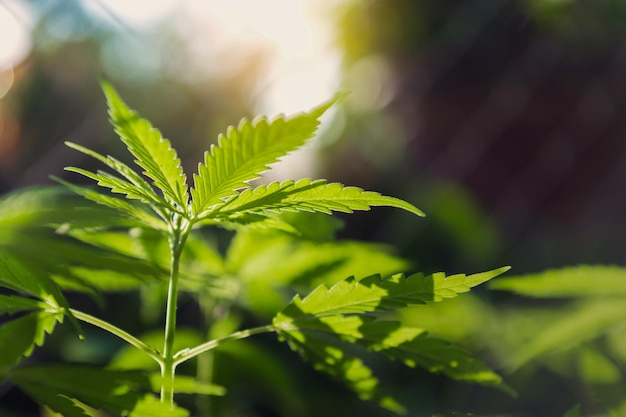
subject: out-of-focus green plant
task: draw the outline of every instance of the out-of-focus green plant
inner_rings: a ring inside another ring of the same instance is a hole
[[[381,387],[371,368],[361,358],[361,352],[371,351],[406,364],[457,379],[509,390],[496,373],[462,349],[429,334],[423,329],[384,319],[385,312],[409,305],[432,303],[452,298],[506,271],[507,267],[473,275],[397,274],[406,264],[375,245],[331,240],[337,223],[318,215],[369,209],[373,206],[392,206],[422,216],[421,210],[402,200],[323,180],[284,181],[253,187],[249,185],[266,167],[304,144],[315,133],[319,118],[337,99],[333,99],[307,113],[270,120],[261,117],[230,128],[204,156],[190,188],[175,151],[151,124],[127,107],[110,85],[103,83],[112,124],[142,170],[140,174],[117,159],[68,142],[69,146],[98,160],[117,174],[68,167],[125,198],[64,182],[69,189],[101,206],[83,204],[66,211],[45,203],[58,197],[48,189],[14,194],[0,201],[0,220],[6,233],[0,238],[0,313],[12,316],[0,328],[0,375],[53,412],[68,417],[101,416],[100,410],[133,417],[189,415],[188,407],[207,417],[211,412],[211,403],[200,400],[193,406],[174,403],[175,395],[223,396],[227,390],[211,374],[215,349],[224,348],[255,371],[271,374],[275,384],[285,383],[268,355],[269,370],[244,359],[254,347],[230,343],[264,333],[273,333],[318,370],[337,378],[364,400],[372,400],[394,412],[404,412],[403,407]],[[81,338],[88,334],[84,322],[111,334],[127,344],[107,367],[78,364],[29,364],[27,359],[64,320],[70,322]],[[102,303],[107,292],[139,291],[145,317],[165,312],[164,331],[138,337],[112,323],[69,305],[67,291],[86,292]],[[201,228],[215,226],[238,231],[224,255],[200,237]],[[205,329],[188,331],[177,325],[179,300],[193,300]],[[267,320],[262,326],[244,327],[245,313]],[[310,291],[307,296],[293,295],[299,290]]]
[[[580,380],[594,399],[611,415],[620,416],[626,414],[626,400],[623,394],[626,390],[626,332],[624,328],[626,324],[626,268],[614,266],[592,265],[582,265],[503,279],[490,285],[492,289],[511,291],[527,297],[562,300],[558,307],[541,307],[528,309],[527,318],[517,315],[516,337],[524,343],[513,343],[504,363],[511,371],[526,366],[546,366],[568,377]]]
[[[567,414],[574,416],[620,416],[626,414],[626,401],[623,394],[626,389],[626,308],[623,301],[626,291],[626,269],[618,266],[592,265],[580,265],[525,275],[504,277],[489,284],[490,289],[510,292],[525,297],[531,297],[533,301],[506,298],[503,302],[491,303],[471,294],[444,304],[426,306],[420,309],[411,306],[402,312],[402,321],[408,325],[418,323],[426,329],[432,329],[433,336],[442,337],[470,347],[486,356],[509,377],[512,385],[523,397],[538,396],[548,402],[554,401],[538,390],[537,386],[545,386],[540,375],[553,375],[553,381],[558,381],[576,395],[571,394],[559,402],[580,403],[581,407],[574,408]],[[558,387],[552,395],[558,395],[564,388]],[[530,404],[520,404],[523,409],[530,408]]]

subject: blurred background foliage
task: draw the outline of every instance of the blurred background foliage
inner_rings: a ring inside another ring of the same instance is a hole
[[[281,163],[271,179],[318,176],[405,198],[428,214],[423,221],[389,209],[351,215],[339,236],[389,244],[416,269],[425,271],[474,272],[510,263],[516,274],[581,263],[625,264],[624,239],[626,228],[626,82],[626,0],[519,0],[313,0],[145,1],[101,0],[0,0],[0,194],[49,183],[49,174],[76,181],[63,171],[64,165],[87,166],[92,162],[62,145],[67,139],[105,154],[126,155],[108,125],[98,78],[109,78],[133,108],[152,121],[175,145],[188,173],[193,171],[203,152],[228,125],[258,114],[292,113],[310,108],[343,88],[352,92],[348,100],[325,119],[319,138]],[[555,416],[579,402],[593,412],[596,398],[569,368],[565,356],[510,371],[506,359],[524,339],[560,317],[559,303],[522,301],[506,294],[487,292],[405,314],[405,319],[477,350],[508,376],[520,395],[517,401],[481,388],[470,388],[389,367],[397,387],[420,413],[454,409],[517,416]],[[326,401],[336,406],[316,411],[349,410],[342,414],[383,415],[382,411],[348,400],[350,393],[333,398],[325,378],[308,375],[312,387],[319,381],[318,400],[296,399],[281,412],[244,381],[239,381],[249,404],[240,405],[241,415],[309,415],[298,406]],[[98,355],[105,342],[98,342],[91,353],[68,343],[62,355]],[[43,249],[50,236],[35,228],[26,232]],[[0,403],[22,401],[14,390],[3,387]],[[608,341],[591,338],[594,343],[614,343],[623,323],[616,322]],[[114,305],[132,305],[138,301],[122,294]],[[582,363],[598,363],[597,355],[580,353]],[[12,237],[0,229],[0,243],[6,248]],[[64,246],[57,246],[58,263],[68,255]],[[306,366],[295,363],[290,366],[306,373]],[[284,377],[280,386],[291,387]]]

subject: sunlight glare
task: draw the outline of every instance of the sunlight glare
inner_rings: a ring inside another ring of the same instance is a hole
[[[15,14],[17,6],[19,6],[17,2],[7,2],[11,6],[10,10],[7,6],[0,4],[0,72],[8,70],[22,61],[29,54],[31,47],[31,39],[30,34],[24,23],[17,19]]]
[[[190,14],[204,16],[207,36],[203,37],[204,47],[222,51],[233,50],[261,50],[268,54],[268,66],[260,81],[258,111],[268,114],[274,114],[278,112],[291,113],[307,110],[332,96],[336,91],[339,83],[340,65],[339,53],[332,47],[332,33],[330,24],[321,20],[316,12],[327,2],[320,0],[268,0],[261,2],[257,0],[231,0],[227,2],[191,2]],[[206,42],[220,43],[207,46]],[[228,56],[238,56],[229,52]]]

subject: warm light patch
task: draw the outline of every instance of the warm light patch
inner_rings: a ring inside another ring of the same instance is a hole
[[[17,8],[18,4],[9,1],[6,6],[0,3],[0,72],[6,71],[18,64],[28,55],[31,47],[31,41],[29,32],[24,23],[17,18],[16,11],[13,7],[9,8],[7,5]]]

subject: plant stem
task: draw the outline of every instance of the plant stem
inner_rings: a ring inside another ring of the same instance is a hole
[[[178,352],[174,356],[174,367],[203,353],[213,349],[219,346],[232,341],[246,338],[257,334],[273,332],[277,329],[272,325],[267,325],[249,329],[238,331],[226,337],[209,341],[190,349],[184,349]]]
[[[80,311],[74,309],[70,309],[71,312],[77,319],[100,328],[116,336],[142,351],[148,355],[158,363],[162,364],[163,360],[159,352],[125,331],[105,321]]]
[[[180,260],[185,242],[191,229],[190,223],[185,219],[175,214],[172,220],[169,239],[170,244],[171,262],[166,312],[165,335],[165,339],[163,353],[163,360],[161,364],[162,385],[161,386],[161,402],[169,405],[173,407],[174,403],[173,399],[174,395],[174,381],[176,364],[174,361],[174,347],[176,328],[176,316],[178,292],[178,284]]]

